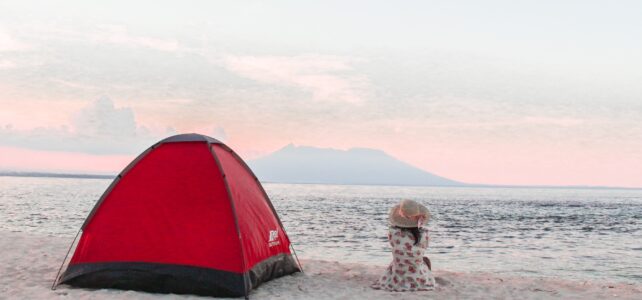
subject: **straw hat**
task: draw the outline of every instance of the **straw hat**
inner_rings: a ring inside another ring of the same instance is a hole
[[[398,227],[407,228],[418,227],[422,224],[419,224],[419,219],[423,218],[423,224],[427,223],[430,218],[430,213],[428,209],[423,205],[415,201],[411,200],[402,200],[399,204],[395,205],[390,211],[389,216],[389,221],[390,225]]]

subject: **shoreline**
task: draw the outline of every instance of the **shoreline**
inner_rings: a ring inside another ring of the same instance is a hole
[[[256,299],[467,299],[475,298],[527,299],[557,298],[572,299],[602,299],[607,298],[630,299],[642,299],[642,284],[588,281],[582,282],[556,278],[516,276],[503,276],[499,274],[480,272],[455,272],[443,270],[434,270],[439,285],[435,291],[405,293],[374,290],[369,287],[384,270],[385,266],[321,260],[301,259],[305,272],[280,278],[264,284],[252,291],[250,297]],[[56,298],[79,299],[208,299],[192,295],[154,294],[140,292],[102,289],[98,290],[79,289],[61,285],[53,292],[50,288],[56,273],[68,248],[68,240],[60,237],[29,233],[0,231],[0,251],[4,254],[0,260],[0,273],[5,275],[0,278],[0,294],[12,299],[47,299]]]

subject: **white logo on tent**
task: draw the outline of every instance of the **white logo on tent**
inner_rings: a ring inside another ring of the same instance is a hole
[[[269,247],[271,247],[276,246],[280,244],[280,241],[278,241],[278,230],[270,230],[269,233],[269,242],[268,240]]]

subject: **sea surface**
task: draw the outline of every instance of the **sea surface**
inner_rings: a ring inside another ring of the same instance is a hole
[[[642,283],[642,190],[588,189],[412,187],[263,184],[269,195],[300,258],[386,265],[392,259],[386,238],[388,209],[402,199],[412,199],[423,203],[432,211],[433,217],[428,226],[431,236],[431,244],[428,252],[434,269],[469,272],[488,272],[515,275],[557,277],[570,279],[638,283]],[[0,177],[0,231],[46,234],[68,239],[70,243],[90,210],[111,181],[107,179],[42,178],[34,177]]]

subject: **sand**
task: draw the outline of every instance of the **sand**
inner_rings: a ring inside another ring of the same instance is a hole
[[[608,298],[629,299],[642,299],[642,284],[611,283],[586,281],[582,282],[558,279],[506,276],[500,274],[451,272],[442,270],[434,270],[440,286],[435,292],[399,293],[374,290],[369,287],[386,266],[367,265],[344,262],[309,260],[302,259],[305,273],[288,276],[266,283],[251,293],[250,299],[504,299],[547,299],[552,298],[575,299],[604,299]],[[93,290],[73,288],[63,285],[53,291],[49,288],[72,239],[21,233],[0,232],[0,299],[195,299],[204,297],[185,295],[168,295],[116,290]]]

